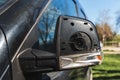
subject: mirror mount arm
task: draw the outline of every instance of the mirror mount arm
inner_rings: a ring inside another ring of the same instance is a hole
[[[18,59],[19,59],[19,62],[22,70],[24,74],[34,73],[38,73],[45,72],[55,71],[56,65],[57,67],[56,57],[54,53],[50,53],[48,52],[35,49],[30,49],[26,51],[20,55]]]

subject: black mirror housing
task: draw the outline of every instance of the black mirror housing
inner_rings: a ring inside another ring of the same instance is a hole
[[[18,57],[21,67],[24,73],[37,72],[44,72],[57,71],[61,70],[77,68],[89,66],[100,64],[102,61],[102,55],[100,45],[100,43],[96,29],[92,22],[89,21],[84,19],[75,17],[67,16],[60,16],[57,21],[56,27],[54,40],[55,50],[57,52],[53,53],[46,51],[44,51],[36,49],[29,49],[24,52],[20,55]]]
[[[95,65],[101,63],[102,57],[100,43],[96,29],[95,25],[90,21],[85,19],[75,17],[67,16],[60,16],[58,20],[58,23],[56,27],[57,31],[56,36],[57,41],[56,39],[57,46],[56,44],[57,49],[57,53],[59,57],[59,62],[60,70],[63,69],[68,69],[82,67],[93,65]]]

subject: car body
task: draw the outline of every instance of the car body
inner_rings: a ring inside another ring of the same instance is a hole
[[[37,48],[43,50],[48,51],[52,50],[49,48],[43,48],[42,43],[48,41],[52,41],[54,36],[56,21],[57,23],[57,18],[61,15],[65,15],[74,16],[86,19],[87,18],[82,7],[81,6],[79,0],[34,0],[0,0],[3,1],[7,1],[3,3],[1,3],[0,14],[0,80],[25,80],[25,78],[22,72],[19,64],[17,58],[25,49],[30,48]],[[89,67],[78,68],[80,69],[67,70],[54,72],[44,73],[35,74],[27,76],[28,80],[37,80],[39,77],[39,80],[74,80],[79,79],[86,80],[90,80],[92,76],[91,75],[91,68]],[[49,31],[50,34],[44,36],[44,34],[41,34],[41,30],[45,30]],[[38,78],[33,77],[33,75],[38,75]],[[38,31],[39,35],[37,33]],[[39,40],[38,38],[39,36]]]

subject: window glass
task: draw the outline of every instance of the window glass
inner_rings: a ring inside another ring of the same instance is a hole
[[[78,16],[85,19],[86,18],[86,14],[85,14],[81,5],[79,1],[77,0],[75,0],[76,2],[78,12]]]
[[[75,6],[72,0],[53,0],[46,10],[43,14],[41,18],[40,19],[39,24],[38,22],[39,32],[39,37],[40,35],[39,39],[40,49],[53,52],[55,51],[54,44],[53,45],[54,41],[54,36],[56,24],[57,20],[60,15],[63,15],[76,16],[76,11]]]
[[[67,10],[67,15],[73,16],[77,16],[77,14],[75,4],[73,1],[74,0],[66,0],[67,2],[67,8],[66,12]]]
[[[80,7],[78,7],[78,11],[79,17],[80,17],[85,19],[86,17],[85,13],[83,11]]]
[[[86,15],[82,9],[80,9],[81,15],[84,17],[82,18],[86,18]]]

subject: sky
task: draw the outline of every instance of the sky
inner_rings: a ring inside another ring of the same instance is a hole
[[[120,0],[79,0],[85,12],[88,17],[88,19],[92,21],[94,23],[96,23],[100,20],[98,20],[100,16],[100,13],[107,10],[109,11],[108,15],[110,16],[110,21],[109,22],[112,27],[112,31],[113,29],[115,32],[116,24],[115,26],[116,22],[117,12],[120,11]]]

